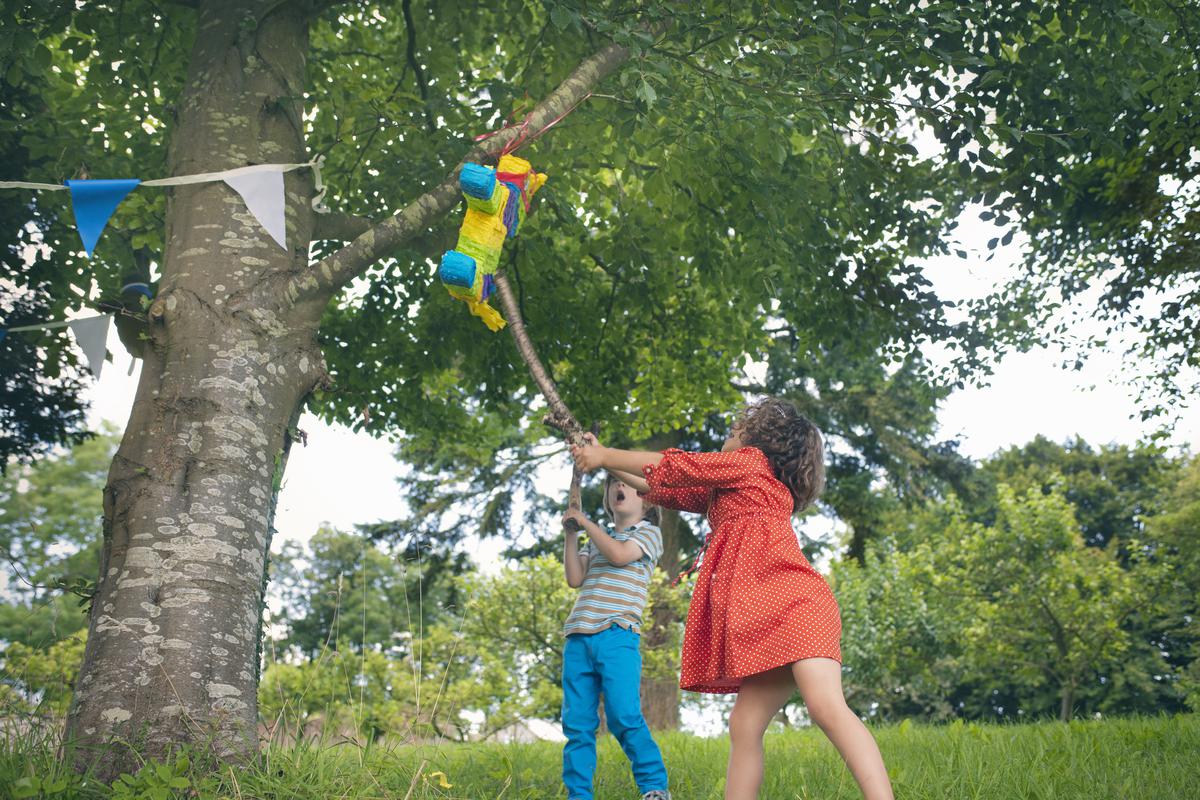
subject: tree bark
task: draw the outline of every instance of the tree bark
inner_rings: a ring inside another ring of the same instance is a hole
[[[310,391],[327,378],[316,335],[322,312],[338,290],[387,252],[423,231],[458,202],[456,169],[441,184],[395,216],[370,227],[346,217],[314,231],[311,175],[302,170],[285,175],[287,251],[268,236],[234,191],[221,182],[176,187],[169,198],[161,286],[149,313],[151,338],[130,417],[104,492],[103,549],[85,654],[66,728],[76,764],[105,780],[140,767],[142,757],[160,757],[188,743],[221,760],[240,760],[256,752],[258,653],[274,504],[287,454],[290,432]],[[196,37],[169,151],[170,174],[217,171],[250,164],[306,161],[302,114],[308,30],[305,4],[276,0],[208,0],[197,3]],[[530,116],[531,129],[544,124],[582,99],[599,81],[629,57],[626,49],[610,45],[584,61]],[[308,264],[308,243],[317,236],[355,237],[351,244],[316,265]],[[518,133],[512,129],[493,137],[467,157],[479,159],[499,151]]]
[[[680,726],[680,692],[677,669],[671,675],[658,677],[644,676],[642,683],[643,711],[649,725],[653,730],[678,730]],[[643,639],[647,650],[677,646],[670,636],[680,620],[675,608],[665,597],[655,597],[648,623],[644,628]],[[672,582],[682,570],[680,560],[682,527],[685,523],[677,510],[662,508],[661,527],[663,542],[663,552],[658,565]],[[679,445],[680,435],[676,433],[649,440],[644,445],[647,449],[660,450]]]
[[[1073,700],[1075,689],[1075,680],[1069,680],[1063,684],[1062,690],[1060,708],[1060,721],[1065,722],[1069,722],[1073,716]]]
[[[220,182],[175,188],[169,199],[162,277],[158,297],[149,311],[151,337],[131,414],[105,489],[102,557],[85,655],[66,729],[80,766],[92,766],[105,781],[139,766],[139,756],[158,758],[180,744],[196,744],[220,759],[238,759],[256,751],[258,648],[261,635],[264,565],[270,542],[272,502],[282,468],[288,426],[325,370],[315,335],[321,309],[317,303],[286,307],[268,289],[272,276],[305,270],[312,223],[310,175],[298,171],[285,176],[289,250],[272,241],[231,188]],[[197,34],[169,154],[170,174],[223,170],[251,163],[305,161],[300,108],[308,33],[304,15],[290,4],[219,1],[204,3],[197,14]]]
[[[677,670],[672,670],[669,675],[643,675],[641,688],[643,713],[650,728],[654,730],[677,730],[680,726],[680,690]],[[651,587],[654,594],[649,618],[643,629],[643,642],[645,651],[679,647],[672,639],[672,632],[679,622],[679,617],[669,599],[658,584]],[[661,524],[664,548],[660,566],[672,580],[678,573],[677,559],[678,549],[678,528],[681,522],[678,511],[663,509]],[[668,548],[673,545],[673,554]]]

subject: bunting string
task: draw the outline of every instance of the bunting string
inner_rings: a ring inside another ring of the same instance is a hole
[[[306,168],[313,170],[315,194],[310,203],[316,213],[328,213],[329,209],[324,202],[326,190],[321,174],[324,158],[323,154],[308,162],[253,165],[226,170],[147,180],[133,179],[66,179],[62,185],[27,181],[0,181],[0,188],[30,189],[42,191],[70,191],[76,226],[86,253],[90,257],[112,214],[129,193],[139,186],[164,187],[217,182],[223,182],[241,196],[251,214],[280,246],[286,250],[285,200],[283,173]]]
[[[304,168],[313,168],[316,187],[318,194],[313,200],[313,208],[317,209],[318,204],[323,200],[325,188],[321,180],[320,170],[324,162],[324,155],[307,162],[251,165],[218,172],[209,172],[140,181],[141,186],[163,186],[186,185],[219,181],[232,177],[236,177],[264,172],[276,172],[285,173]],[[66,183],[60,184],[20,181],[0,181],[0,188],[23,188],[47,191],[62,191],[70,188]]]
[[[53,321],[9,327],[0,327],[0,342],[8,333],[69,327],[74,335],[87,360],[89,370],[99,379],[105,358],[107,334],[113,314],[102,314],[97,316],[58,321]]]

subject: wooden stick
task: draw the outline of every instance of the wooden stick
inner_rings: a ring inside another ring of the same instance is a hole
[[[580,445],[584,443],[582,427],[558,394],[556,386],[546,370],[526,330],[520,310],[506,277],[502,271],[497,271],[494,276],[495,288],[511,334],[521,357],[526,364],[535,382],[548,403],[550,411],[543,419],[544,423],[560,431],[570,445]],[[573,468],[568,500],[568,509],[581,510],[581,473],[577,468]],[[573,521],[567,524],[571,533],[578,532],[579,528]]]

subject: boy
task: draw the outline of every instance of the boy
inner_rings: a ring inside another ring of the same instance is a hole
[[[599,694],[603,692],[607,722],[631,763],[633,775],[644,800],[670,800],[665,764],[643,717],[640,703],[641,659],[639,650],[641,618],[646,602],[650,575],[663,549],[657,507],[645,505],[641,497],[626,484],[610,475],[605,484],[604,505],[617,531],[611,535],[577,510],[569,510],[562,520],[574,519],[590,538],[589,544],[580,551],[577,534],[565,533],[564,566],[567,583],[581,592],[564,625],[565,644],[563,670],[563,729],[568,741],[563,750],[563,778],[570,800],[592,800],[596,752]]]

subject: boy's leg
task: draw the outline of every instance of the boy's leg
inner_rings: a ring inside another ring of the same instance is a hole
[[[634,777],[640,793],[668,789],[667,772],[659,749],[652,736],[642,714],[640,694],[641,675],[640,636],[632,631],[614,625],[594,636],[603,638],[595,642],[596,659],[603,691],[607,724],[630,760]]]
[[[564,653],[562,682],[563,690],[563,705],[562,709],[563,731],[568,740],[563,749],[563,780],[570,800],[592,800],[594,771],[596,766],[596,734],[599,724],[598,706],[599,702],[600,678],[589,652],[587,644],[588,635],[575,634],[567,637]]]

